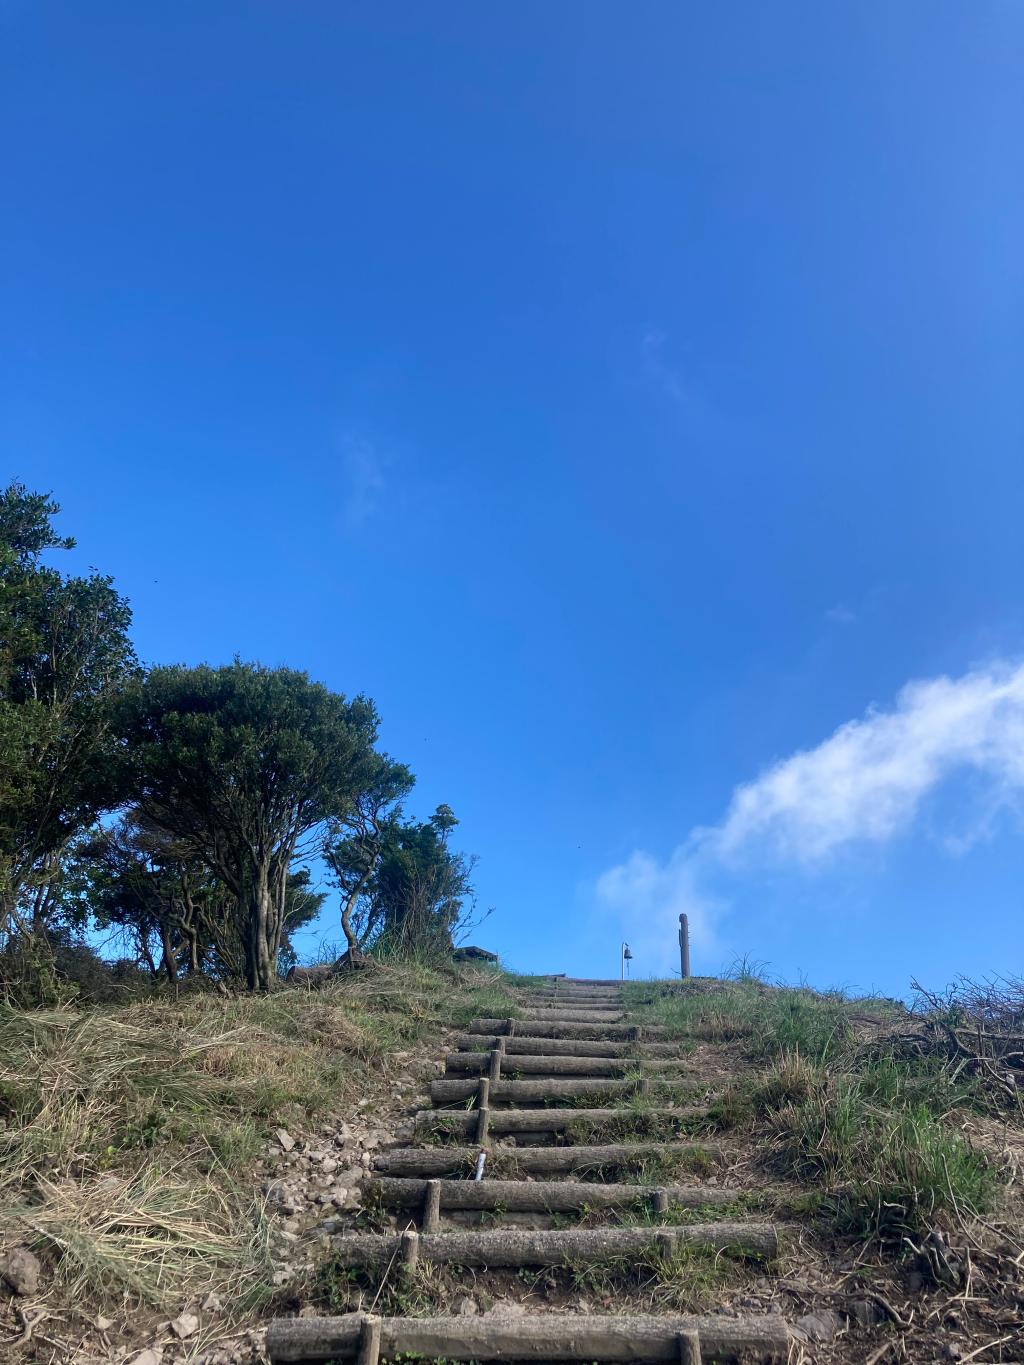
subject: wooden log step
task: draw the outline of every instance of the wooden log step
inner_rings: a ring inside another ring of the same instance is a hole
[[[621,998],[624,994],[625,983],[619,982],[608,984],[589,982],[576,982],[543,980],[535,984],[525,985],[519,989],[536,992],[581,993],[591,993],[601,995],[613,995]]]
[[[621,1022],[624,1016],[621,1010],[578,1009],[573,1007],[560,1007],[544,1008],[527,1004],[523,1007],[531,1018],[539,1022],[597,1024],[612,1024]]]
[[[538,1231],[506,1228],[424,1234],[418,1238],[419,1262],[470,1267],[505,1268],[527,1266],[566,1266],[602,1262],[619,1257],[631,1258],[651,1252],[670,1257],[682,1249],[702,1249],[744,1257],[769,1258],[777,1255],[778,1235],[772,1224],[719,1222],[703,1224],[559,1229]],[[332,1260],[337,1267],[379,1269],[397,1262],[402,1250],[402,1235],[356,1234],[331,1237]]]
[[[498,1179],[460,1180],[440,1180],[440,1210],[471,1211],[500,1209],[510,1212],[567,1212],[588,1209],[625,1209],[664,1204],[664,1210],[674,1207],[689,1209],[734,1203],[738,1192],[717,1186],[688,1186],[670,1185],[655,1187],[618,1183],[611,1184],[574,1181],[531,1181]],[[364,1196],[376,1197],[388,1208],[422,1208],[429,1183],[427,1179],[384,1178],[367,1181],[362,1187]]]
[[[387,1359],[406,1358],[434,1360],[547,1362],[573,1361],[659,1365],[684,1359],[680,1342],[696,1334],[702,1359],[706,1365],[779,1365],[789,1357],[789,1333],[783,1317],[774,1314],[756,1317],[696,1316],[601,1316],[542,1314],[518,1317],[376,1318],[380,1328],[378,1350]],[[266,1349],[271,1363],[354,1359],[365,1336],[365,1314],[357,1313],[338,1317],[309,1317],[272,1320],[266,1334]]]
[[[606,1058],[640,1058],[653,1057],[683,1059],[679,1043],[645,1043],[596,1041],[571,1038],[564,1039],[496,1034],[462,1034],[456,1040],[455,1046],[462,1052],[489,1051],[497,1045],[499,1038],[507,1055],[531,1055]]]
[[[510,1077],[514,1075],[561,1076],[590,1076],[619,1077],[639,1071],[676,1074],[688,1069],[692,1072],[692,1066],[681,1060],[650,1059],[626,1056],[621,1058],[510,1054],[506,1048],[501,1063],[501,1077]],[[445,1056],[446,1073],[476,1075],[489,1073],[490,1053],[455,1052]]]
[[[467,1027],[470,1034],[502,1034],[509,1036],[509,1026],[512,1036],[544,1037],[568,1039],[589,1039],[601,1041],[658,1039],[664,1037],[665,1029],[660,1026],[636,1026],[625,1024],[587,1024],[574,1021],[564,1023],[548,1020],[539,1020],[534,1018],[509,1020],[505,1019],[481,1018],[472,1021]]]
[[[552,1099],[577,1100],[592,1096],[604,1098],[629,1096],[639,1093],[642,1082],[635,1079],[596,1078],[498,1081],[490,1085],[490,1101],[500,1103],[540,1104]],[[434,1080],[429,1087],[432,1104],[443,1106],[463,1103],[477,1095],[478,1087],[475,1079],[461,1080]]]
[[[552,974],[542,978],[546,981],[573,986],[614,987],[622,990],[625,984],[621,979],[603,979],[571,978],[564,975]]]
[[[540,1107],[534,1109],[495,1109],[490,1112],[489,1131],[494,1134],[557,1132],[579,1125],[584,1128],[622,1121],[631,1116],[631,1110],[610,1108]],[[415,1123],[416,1133],[443,1134],[472,1138],[476,1136],[479,1116],[477,1111],[451,1111],[427,1110],[417,1112]],[[703,1117],[707,1113],[704,1108],[694,1106],[644,1109],[641,1117],[670,1122],[674,1120],[685,1121]]]
[[[620,999],[596,999],[585,997],[561,997],[554,995],[541,995],[531,993],[522,997],[521,1007],[525,1009],[534,1007],[544,1010],[568,1009],[574,1011],[605,1013],[622,1013],[624,1006]]]
[[[490,1151],[489,1160],[502,1168],[512,1168],[518,1173],[539,1175],[636,1170],[648,1161],[685,1164],[699,1162],[720,1165],[724,1157],[717,1146],[698,1143],[636,1142],[617,1144],[534,1147],[500,1147]],[[398,1148],[378,1153],[374,1162],[375,1171],[395,1177],[434,1177],[473,1172],[481,1149],[477,1146],[435,1147]]]
[[[524,998],[540,1001],[551,1001],[575,1004],[598,1005],[608,1008],[613,1007],[622,1007],[624,1003],[621,993],[610,991],[601,993],[571,989],[552,989],[542,988],[529,991]]]

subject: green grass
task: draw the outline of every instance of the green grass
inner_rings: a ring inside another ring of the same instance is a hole
[[[810,1202],[818,1212],[827,1211],[838,1229],[859,1236],[898,1240],[991,1208],[998,1194],[998,1179],[986,1161],[955,1129],[955,1115],[986,1108],[980,1083],[953,1068],[942,1056],[900,1060],[882,1040],[863,1045],[857,1042],[857,1025],[882,1026],[901,1017],[900,1007],[889,1000],[849,1000],[841,993],[768,986],[754,966],[745,964],[726,982],[638,983],[625,988],[632,1021],[665,1027],[667,1036],[738,1045],[747,1058],[770,1065],[757,1080],[736,1082],[707,1106],[706,1127],[724,1130],[746,1126],[771,1137],[777,1165],[795,1180],[816,1184]]]
[[[933,1076],[899,1075],[898,1068],[873,1065],[861,1072],[808,1078],[806,1094],[783,1101],[769,1121],[783,1165],[799,1180],[820,1183],[838,1229],[864,1237],[895,1238],[920,1233],[964,1215],[987,1213],[998,1194],[999,1180],[984,1157],[943,1119],[950,1107],[945,1083]]]
[[[653,997],[648,983],[633,983],[624,989],[631,1022],[665,1028],[667,1038],[694,1039],[711,1042],[742,1041],[746,1054],[757,1059],[773,1058],[795,1050],[812,1060],[824,1061],[838,1054],[849,1040],[851,1029],[849,1016],[854,1005],[838,993],[820,994],[806,988],[766,987],[755,975],[746,974],[736,980],[710,983],[698,979],[664,987]]]
[[[628,1292],[648,1310],[681,1312],[698,1311],[720,1301],[724,1292],[741,1285],[749,1278],[748,1257],[742,1248],[726,1251],[679,1245],[667,1258],[654,1247],[622,1257],[610,1256],[603,1261],[569,1266],[573,1288],[578,1292],[601,1299],[617,1299],[622,1292]]]

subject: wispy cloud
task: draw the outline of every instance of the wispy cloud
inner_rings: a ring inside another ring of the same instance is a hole
[[[689,843],[677,848],[665,863],[646,852],[637,850],[623,863],[609,869],[598,878],[595,888],[596,899],[601,909],[617,923],[621,935],[629,941],[640,962],[647,963],[663,961],[670,957],[681,913],[687,913],[692,946],[705,958],[717,949],[716,925],[727,907],[699,889],[700,861],[699,846]]]
[[[719,824],[692,830],[665,862],[641,850],[599,876],[594,891],[598,904],[619,914],[624,930],[660,946],[659,961],[671,959],[671,927],[680,909],[690,912],[700,935],[712,936],[725,906],[701,890],[701,884],[721,869],[737,872],[768,861],[805,869],[822,865],[844,848],[861,843],[882,844],[910,831],[929,796],[958,773],[971,773],[971,805],[960,828],[943,839],[948,851],[961,851],[991,830],[994,813],[1016,803],[1024,789],[1024,666],[997,665],[955,678],[942,677],[906,684],[889,710],[870,709],[863,717],[844,724],[816,747],[786,757],[752,781],[737,787]]]
[[[841,602],[826,610],[825,615],[826,620],[835,624],[846,626],[856,623],[858,618],[856,613]]]
[[[360,529],[372,515],[382,500],[386,488],[385,461],[375,443],[364,436],[346,432],[341,441],[342,461],[346,485],[343,512],[346,529],[352,531]]]

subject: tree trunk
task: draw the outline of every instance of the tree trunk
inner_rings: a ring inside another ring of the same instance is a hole
[[[169,928],[165,921],[161,920],[160,927],[162,954],[161,970],[172,984],[176,983],[177,977],[177,965]]]
[[[267,863],[255,869],[255,881],[249,893],[246,957],[247,982],[249,989],[267,993],[273,989],[277,981],[277,962],[282,934],[287,868],[278,869]]]

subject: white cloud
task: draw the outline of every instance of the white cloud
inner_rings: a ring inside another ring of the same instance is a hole
[[[608,870],[599,877],[595,886],[596,898],[602,909],[617,921],[621,935],[628,940],[639,962],[648,963],[665,955],[665,946],[676,944],[680,913],[687,913],[691,945],[705,957],[716,949],[715,922],[726,907],[700,891],[697,885],[698,861],[694,847],[685,845],[676,849],[666,863],[661,863],[647,852],[636,851],[623,863]]]
[[[857,615],[843,603],[839,603],[826,610],[825,618],[832,623],[845,626],[855,624],[858,619]]]
[[[723,820],[716,826],[693,831],[664,863],[640,850],[599,877],[595,889],[599,905],[620,908],[633,932],[661,942],[660,961],[671,960],[671,936],[665,949],[665,927],[675,914],[693,904],[701,933],[711,934],[723,907],[699,891],[701,876],[723,867],[735,871],[755,861],[777,861],[801,867],[820,865],[843,848],[861,842],[884,843],[911,829],[926,798],[957,773],[972,774],[971,807],[964,826],[943,840],[948,851],[963,850],[991,828],[994,812],[1014,802],[1024,788],[1024,668],[1000,665],[955,678],[941,677],[907,684],[889,711],[870,709],[863,718],[846,723],[813,749],[797,752],[735,790]]]

